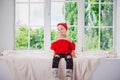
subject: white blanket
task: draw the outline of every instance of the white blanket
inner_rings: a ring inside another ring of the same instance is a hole
[[[7,55],[4,51],[3,54],[2,59],[4,59],[8,64],[10,71],[13,76],[12,75],[13,79],[14,80],[54,80],[52,76],[52,58],[53,58],[51,54],[43,53],[43,54],[41,53],[27,52],[28,53],[24,52],[9,51],[8,53],[7,51]],[[73,74],[73,79],[71,80],[87,80],[88,76],[89,76],[90,72],[94,67],[95,64],[99,59],[104,58],[112,57],[116,57],[116,55],[111,53],[112,52],[107,53],[99,52],[100,53],[94,52],[83,52],[85,53],[80,53],[77,58],[75,58],[73,59],[74,63]],[[64,64],[66,64],[64,59],[61,59],[59,66],[59,76],[60,80],[64,80],[65,76],[65,69],[66,65]]]

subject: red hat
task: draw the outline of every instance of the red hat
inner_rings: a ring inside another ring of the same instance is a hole
[[[57,27],[60,25],[62,25],[67,31],[68,27],[66,23],[59,23],[58,22]]]

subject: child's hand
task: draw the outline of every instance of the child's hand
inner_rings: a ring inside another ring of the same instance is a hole
[[[77,55],[76,54],[72,54],[73,59],[74,58],[77,58]]]
[[[60,58],[60,56],[58,55],[54,55],[55,57]]]
[[[67,59],[70,59],[72,57],[69,55],[68,54]]]
[[[73,58],[77,58],[77,56],[74,50],[72,52],[72,56]]]

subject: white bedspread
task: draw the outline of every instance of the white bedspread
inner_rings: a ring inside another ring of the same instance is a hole
[[[52,73],[52,54],[42,53],[26,52],[9,51],[7,52],[3,51],[5,52],[2,52],[3,56],[1,58],[5,60],[6,61],[8,65],[13,78],[13,80],[53,80]],[[102,51],[100,52],[89,52],[79,53],[78,57],[73,59],[74,63],[73,76],[73,80],[87,80],[88,76],[89,76],[90,72],[94,67],[95,64],[99,59],[104,58],[112,57],[116,57],[116,55],[111,52],[107,53],[109,52],[103,53]],[[59,69],[59,76],[60,80],[64,80],[65,72],[65,61],[63,58],[60,62]]]

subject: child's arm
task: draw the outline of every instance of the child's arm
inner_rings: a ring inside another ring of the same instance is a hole
[[[73,51],[72,49],[72,54],[71,52],[72,56],[72,57],[76,58],[77,56],[74,49]],[[67,37],[67,39],[71,42],[72,42],[71,38]]]

